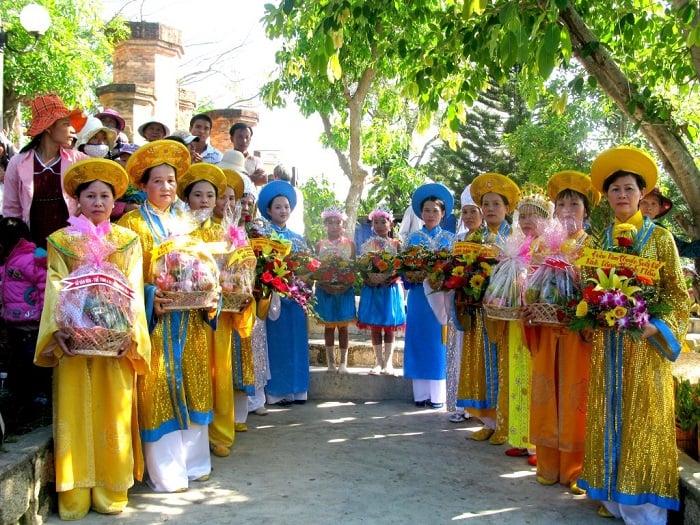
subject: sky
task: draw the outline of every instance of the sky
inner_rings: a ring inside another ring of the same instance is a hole
[[[109,18],[119,11],[125,20],[156,22],[181,30],[185,50],[180,73],[182,77],[210,62],[210,58],[235,47],[242,46],[222,68],[230,73],[209,78],[201,82],[184,86],[196,93],[198,102],[212,100],[216,109],[228,108],[236,101],[254,94],[275,72],[274,54],[278,44],[267,39],[261,19],[264,14],[264,3],[278,3],[278,0],[203,0],[199,2],[188,0],[103,0],[104,18]],[[256,126],[251,146],[252,150],[278,150],[280,159],[285,165],[297,167],[301,183],[316,175],[322,175],[332,183],[337,195],[344,197],[350,184],[341,171],[334,153],[321,147],[318,138],[322,132],[322,124],[317,114],[307,119],[303,117],[293,103],[284,108],[268,109],[257,99],[247,106],[260,114],[260,123]]]

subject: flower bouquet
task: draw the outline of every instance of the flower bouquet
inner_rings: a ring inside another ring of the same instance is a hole
[[[369,251],[362,254],[356,261],[356,267],[362,276],[364,284],[373,287],[378,287],[387,286],[395,282],[397,275],[397,267],[399,263],[394,254],[387,251]]]
[[[434,256],[434,251],[421,245],[413,245],[408,247],[397,255],[398,265],[397,271],[407,282],[416,284],[421,283],[427,278],[429,268]]]
[[[445,280],[453,268],[453,258],[451,252],[447,250],[441,249],[432,253],[432,256],[428,262],[428,267],[427,274],[428,284],[433,291],[446,291]]]
[[[164,310],[184,310],[208,308],[215,307],[218,301],[221,289],[219,283],[219,272],[216,262],[205,244],[188,237],[177,237],[160,244],[151,264],[151,272],[152,280],[155,284],[171,302],[163,304]]]
[[[670,306],[649,301],[649,295],[652,291],[647,292],[642,286],[634,285],[641,280],[633,271],[627,268],[613,268],[605,269],[597,268],[595,277],[587,280],[591,283],[582,290],[582,297],[576,306],[574,315],[569,326],[571,331],[578,331],[584,328],[602,328],[625,332],[636,341],[640,341],[644,326],[654,317],[672,310]]]
[[[493,268],[498,262],[493,256],[489,247],[471,242],[462,242],[455,247],[460,246],[460,253],[453,255],[449,272],[446,274],[443,287],[448,290],[454,290],[455,294],[454,302],[456,318],[463,330],[467,330],[471,326],[472,316],[476,314],[476,309],[482,307],[482,300],[490,279]]]
[[[352,287],[355,281],[355,273],[356,271],[354,263],[345,259],[339,255],[334,253],[329,253],[320,258],[320,265],[317,270],[313,273],[313,277],[324,291],[330,294],[340,294],[345,292]]]
[[[497,265],[493,268],[490,281],[483,297],[483,306],[487,316],[492,319],[509,320],[519,319],[522,306],[521,291],[528,267],[530,258],[529,250],[533,238],[525,238],[522,234],[514,233],[504,240],[501,258]]]
[[[76,238],[71,244],[79,253],[84,252],[84,263],[75,268],[62,282],[54,314],[58,327],[70,335],[66,345],[75,354],[91,356],[116,356],[132,338],[131,331],[135,316],[132,306],[135,294],[126,278],[117,266],[106,261],[107,256],[114,251],[113,246],[104,241],[104,237],[98,235],[94,226],[86,225],[84,216],[69,218],[70,226],[67,231]]]
[[[568,238],[567,229],[558,221],[552,221],[546,228],[540,239],[544,248],[542,252],[533,257],[539,259],[539,264],[527,275],[524,286],[525,291],[524,302],[535,312],[533,321],[537,324],[566,325],[570,320],[570,313],[571,307],[576,305],[576,298],[580,293],[580,273],[573,263],[576,256],[575,241]]]
[[[312,306],[311,302],[312,292],[308,285],[296,277],[288,265],[284,257],[278,254],[268,253],[269,254],[258,253],[256,267],[255,294],[258,301],[268,301],[273,291],[282,297],[287,297],[298,303],[308,315],[312,313]]]
[[[313,273],[319,269],[321,265],[320,261],[312,256],[311,253],[304,251],[292,251],[285,259],[287,266],[294,274],[297,278],[311,286],[313,280]]]

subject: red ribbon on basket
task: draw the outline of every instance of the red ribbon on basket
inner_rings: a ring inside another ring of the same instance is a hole
[[[547,257],[544,261],[544,265],[554,268],[560,269],[564,269],[568,268],[572,266],[569,262],[564,259],[560,257]]]

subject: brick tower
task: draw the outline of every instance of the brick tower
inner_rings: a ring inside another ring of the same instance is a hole
[[[116,109],[127,123],[125,131],[132,142],[143,143],[143,139],[138,135],[136,128],[150,117],[156,116],[164,120],[171,130],[187,128],[191,114],[195,107],[195,97],[193,92],[179,89],[177,72],[180,60],[184,52],[181,40],[181,31],[158,23],[142,22],[128,22],[131,32],[130,38],[118,44],[113,54],[113,83],[96,89],[102,107]]]

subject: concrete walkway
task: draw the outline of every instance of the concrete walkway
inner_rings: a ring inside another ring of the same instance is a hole
[[[154,494],[143,484],[131,490],[129,508],[121,515],[105,517],[91,512],[81,523],[109,524],[114,523],[145,524],[169,523],[210,525],[240,523],[275,524],[426,524],[459,522],[478,524],[597,524],[608,523],[596,515],[597,504],[583,496],[574,497],[562,486],[544,487],[535,482],[535,468],[528,466],[525,458],[510,458],[504,455],[505,447],[466,439],[479,427],[478,423],[450,423],[446,412],[414,407],[412,403],[399,401],[357,402],[311,400],[307,404],[271,410],[268,416],[249,415],[249,432],[238,434],[230,458],[213,458],[214,469],[208,482],[192,483],[188,492],[180,494]],[[61,523],[56,515],[51,515],[45,523]]]

